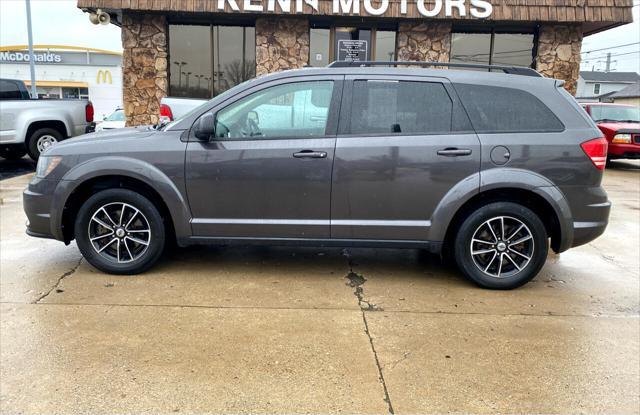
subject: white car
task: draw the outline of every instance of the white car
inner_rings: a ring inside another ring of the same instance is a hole
[[[108,116],[104,118],[102,122],[97,125],[95,131],[100,131],[113,129],[124,128],[125,126],[125,115],[123,109],[117,109]]]

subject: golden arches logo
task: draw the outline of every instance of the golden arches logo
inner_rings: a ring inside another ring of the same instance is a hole
[[[112,84],[112,76],[109,70],[99,70],[97,74],[96,81],[96,83],[100,84],[101,83],[105,83]]]

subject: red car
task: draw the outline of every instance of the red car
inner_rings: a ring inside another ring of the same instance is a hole
[[[640,159],[640,107],[630,105],[598,103],[587,103],[582,105],[587,112],[596,123],[605,136],[609,144],[608,149],[608,160],[615,159]]]

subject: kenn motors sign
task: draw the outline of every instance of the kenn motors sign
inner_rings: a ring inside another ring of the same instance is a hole
[[[477,18],[489,18],[493,12],[493,6],[489,1],[481,0],[391,0],[332,0],[330,13],[336,15],[355,15],[382,16],[391,8],[390,3],[399,4],[399,15],[405,15],[409,14],[409,8],[417,8],[418,13],[425,17],[434,17],[439,16],[454,17],[454,13],[462,17],[469,16]],[[212,0],[217,2],[217,10],[222,11],[229,10],[238,12],[273,13],[287,14],[292,13],[307,13],[309,7],[316,13],[321,12],[318,0]]]

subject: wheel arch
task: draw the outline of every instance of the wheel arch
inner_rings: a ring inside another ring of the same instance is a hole
[[[64,139],[69,137],[69,130],[67,126],[64,121],[58,120],[38,120],[30,123],[26,130],[25,137],[25,143],[29,140],[34,132],[40,129],[45,128],[50,128],[55,130],[61,133]]]
[[[154,166],[140,160],[117,157],[106,158],[87,162],[73,168],[61,180],[55,192],[59,195],[52,201],[52,233],[56,238],[67,243],[73,239],[73,222],[81,204],[92,194],[103,189],[114,188],[123,188],[139,192],[152,201],[158,208],[165,219],[170,237],[175,237],[178,241],[191,235],[190,212],[185,199],[177,187],[167,176]]]
[[[529,171],[514,169],[501,169],[484,171],[473,180],[466,180],[458,184],[445,196],[436,209],[432,218],[432,223],[429,240],[443,241],[443,249],[448,249],[456,230],[469,212],[489,203],[497,201],[505,201],[521,204],[531,209],[541,218],[551,239],[551,247],[556,252],[562,252],[570,248],[573,240],[573,227],[571,211],[565,197],[559,189],[544,177]],[[471,186],[476,183],[476,187]]]
[[[548,235],[551,239],[551,246],[554,251],[559,252],[561,248],[563,233],[557,213],[550,203],[543,197],[533,191],[515,187],[505,187],[503,188],[496,188],[479,193],[468,200],[457,210],[447,228],[444,239],[444,244],[447,248],[451,247],[455,237],[457,229],[461,226],[466,217],[474,211],[493,202],[510,202],[522,205],[532,210],[540,219],[543,223]]]

